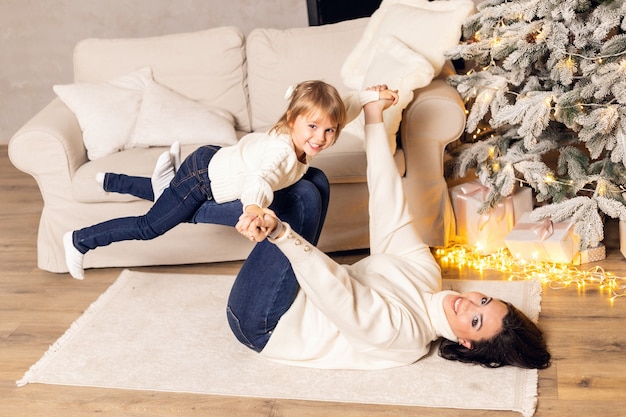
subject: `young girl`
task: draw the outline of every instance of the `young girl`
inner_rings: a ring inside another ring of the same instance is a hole
[[[149,240],[161,235],[181,223],[190,221],[198,209],[205,203],[220,204],[240,199],[244,212],[258,218],[271,211],[266,208],[272,203],[273,192],[284,188],[300,180],[308,169],[310,159],[333,144],[349,118],[354,118],[364,102],[378,99],[378,92],[366,91],[358,94],[358,103],[353,103],[356,97],[350,96],[346,104],[335,88],[321,81],[306,81],[297,85],[290,95],[290,100],[287,110],[273,128],[267,133],[251,133],[242,138],[237,145],[222,148],[210,145],[200,147],[187,157],[178,170],[168,187],[163,186],[169,182],[171,159],[176,157],[176,151],[171,154],[166,153],[159,158],[153,181],[155,203],[144,216],[118,218],[65,234],[63,238],[67,266],[73,278],[84,279],[83,258],[87,251],[119,241],[128,240]],[[115,190],[119,185],[114,184],[117,177],[106,174],[102,182],[106,190]],[[218,218],[215,223],[222,224]]]

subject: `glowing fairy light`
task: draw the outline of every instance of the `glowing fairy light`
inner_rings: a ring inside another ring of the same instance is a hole
[[[544,103],[547,108],[551,108],[552,107],[553,97],[551,96],[545,98]]]
[[[597,186],[596,191],[597,195],[601,196],[605,196],[606,195],[607,187],[606,182],[602,180],[599,180]]]
[[[436,249],[434,255],[442,267],[456,267],[460,269],[468,268],[476,270],[481,273],[486,270],[491,270],[501,272],[506,280],[510,281],[521,280],[538,280],[544,285],[552,289],[561,289],[576,286],[580,294],[590,288],[597,288],[601,294],[606,293],[612,306],[616,298],[626,296],[626,278],[618,277],[599,266],[593,267],[587,270],[583,270],[571,264],[560,264],[534,260],[529,260],[512,256],[507,249],[502,249],[492,254],[484,255],[480,253],[480,247],[454,243],[445,248]]]
[[[501,42],[501,38],[499,37],[495,37],[491,40],[490,45],[490,46],[495,47],[499,46]]]

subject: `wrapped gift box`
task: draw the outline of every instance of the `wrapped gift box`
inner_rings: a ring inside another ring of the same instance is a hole
[[[606,258],[606,249],[604,245],[601,244],[592,248],[588,248],[584,250],[579,252],[577,256],[574,259],[572,263],[579,265],[587,263],[597,262]]]
[[[532,190],[528,187],[517,188],[512,195],[505,198],[495,207],[487,213],[479,214],[478,210],[482,207],[490,190],[477,180],[451,187],[450,194],[456,221],[456,234],[459,241],[476,247],[477,251],[482,254],[490,254],[506,247],[505,239],[523,213],[532,211],[533,207]]]
[[[506,245],[513,256],[531,261],[538,260],[556,263],[569,263],[580,262],[579,239],[574,232],[574,222],[566,221],[555,223],[548,219],[534,222],[530,218],[530,213],[525,213],[505,239]]]

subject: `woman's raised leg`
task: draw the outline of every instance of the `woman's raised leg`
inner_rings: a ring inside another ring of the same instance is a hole
[[[277,247],[266,239],[256,245],[244,263],[235,281],[228,300],[227,315],[232,331],[241,343],[256,351],[261,351],[268,341],[272,331],[280,318],[290,307],[298,292],[299,286],[289,261]],[[329,197],[329,185],[324,173],[312,167],[302,180],[290,187],[275,193],[274,203],[271,207],[279,217],[310,242],[314,244],[318,242],[328,207]]]

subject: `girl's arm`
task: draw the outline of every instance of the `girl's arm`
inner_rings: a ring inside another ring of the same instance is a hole
[[[292,147],[281,139],[276,137],[270,137],[253,144],[245,144],[252,147],[246,151],[249,167],[255,167],[245,174],[242,186],[242,193],[240,198],[245,212],[249,205],[254,205],[262,209],[266,208],[272,203],[275,191],[295,183],[304,174],[305,170],[298,170],[299,163]],[[249,209],[258,214],[262,214],[253,208]]]

